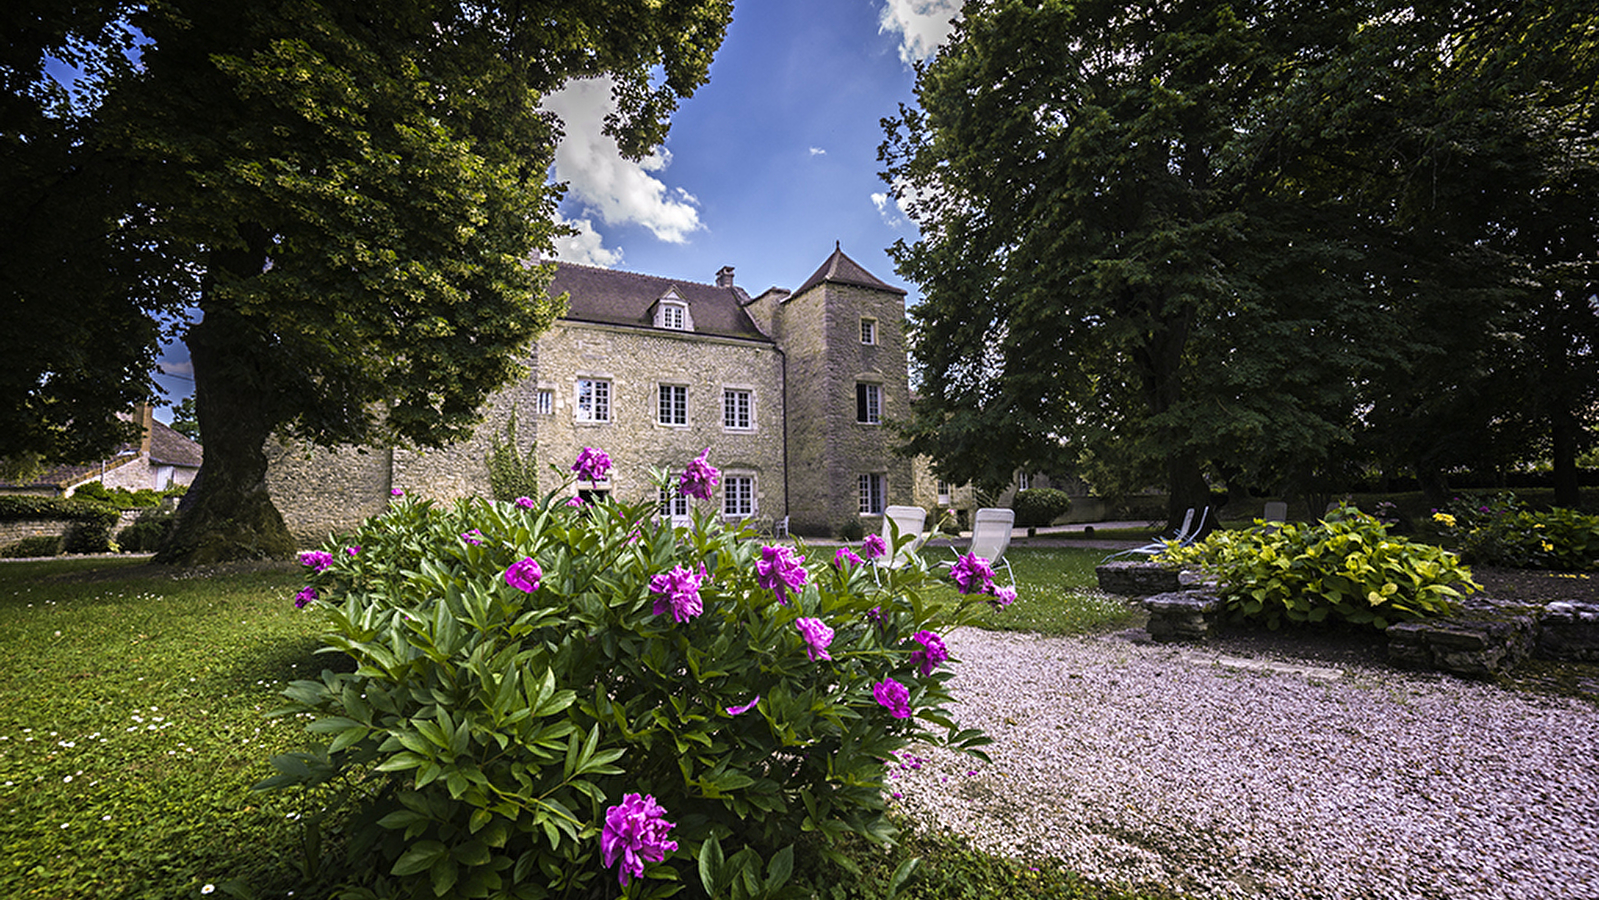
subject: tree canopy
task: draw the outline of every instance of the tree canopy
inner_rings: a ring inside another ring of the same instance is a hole
[[[1173,516],[1207,498],[1206,478],[1304,492],[1338,480],[1382,451],[1413,466],[1451,442],[1429,413],[1454,406],[1470,430],[1525,417],[1502,387],[1508,359],[1493,346],[1506,316],[1548,321],[1552,292],[1531,287],[1529,261],[1508,251],[1510,232],[1527,245],[1532,205],[1551,206],[1594,171],[1592,119],[1592,83],[1547,64],[1594,38],[1594,17],[1564,3],[1555,14],[1504,18],[1512,4],[1442,5],[1182,2],[1134,7],[1105,2],[969,2],[948,45],[918,72],[917,103],[885,123],[884,178],[903,196],[922,232],[892,249],[901,275],[920,285],[926,299],[911,311],[921,401],[906,428],[908,448],[931,455],[943,476],[998,486],[1014,468],[1065,457],[1102,490],[1167,484]],[[1555,268],[1585,267],[1591,290],[1593,219],[1569,205],[1548,220],[1568,241]],[[1458,400],[1431,397],[1458,375],[1464,352],[1495,373]],[[1417,439],[1396,454],[1394,442],[1405,428]],[[1565,304],[1587,295],[1568,278]],[[1559,405],[1592,418],[1580,400]]]
[[[606,126],[625,152],[640,156],[663,139],[676,102],[703,84],[730,17],[730,0],[549,0],[501,4],[423,0],[398,4],[327,0],[169,0],[127,7],[127,27],[142,37],[135,65],[112,75],[74,154],[106,160],[121,201],[110,214],[73,221],[124,251],[160,248],[161,257],[143,261],[136,275],[149,283],[184,288],[162,308],[196,310],[184,333],[194,366],[197,419],[206,443],[205,463],[161,559],[181,562],[291,553],[293,545],[265,489],[264,441],[277,432],[323,445],[408,443],[432,447],[470,434],[485,396],[518,375],[531,340],[561,312],[546,292],[549,268],[529,264],[536,251],[550,251],[559,186],[547,182],[561,123],[538,106],[543,96],[573,78],[609,76],[620,108]]]

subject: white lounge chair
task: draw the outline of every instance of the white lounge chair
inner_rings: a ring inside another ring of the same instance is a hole
[[[773,538],[786,538],[790,536],[789,529],[790,516],[786,515],[773,523]]]
[[[1125,556],[1138,555],[1152,557],[1166,550],[1169,541],[1175,541],[1181,546],[1187,546],[1195,542],[1204,529],[1209,507],[1199,508],[1198,523],[1195,524],[1195,508],[1189,508],[1186,513],[1182,525],[1172,537],[1161,539],[1143,546],[1111,554],[1103,559],[1102,563]]]
[[[884,510],[882,536],[889,550],[888,556],[881,564],[888,568],[898,568],[906,564],[927,537],[923,530],[927,515],[925,509],[909,506],[889,506]],[[896,539],[902,540],[911,535],[913,540],[901,546],[896,546]]]
[[[1010,565],[1003,557],[1012,538],[1016,511],[1006,508],[979,508],[974,515],[971,542],[967,549],[967,553],[987,560],[993,569],[1004,568],[1013,586],[1015,581]],[[963,554],[956,550],[957,559]]]

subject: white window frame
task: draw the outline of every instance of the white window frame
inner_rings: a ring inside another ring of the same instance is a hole
[[[857,382],[856,387],[857,394],[856,399],[857,423],[862,424],[876,425],[881,424],[881,418],[883,394],[882,385],[871,382]]]
[[[882,473],[863,473],[858,476],[859,515],[882,515],[886,508],[886,475]]]
[[[1017,487],[1018,491],[1031,490],[1031,480],[1030,473],[1024,470],[1019,470],[1017,476]]]
[[[936,485],[936,490],[939,503],[943,505],[950,505],[954,486],[943,480],[937,480]]]
[[[664,487],[659,490],[658,495],[662,519],[669,521],[672,525],[686,527],[692,524],[690,510],[690,499],[677,488],[669,489]]]
[[[679,384],[659,383],[657,394],[657,424],[675,427],[683,427],[688,425],[688,401],[687,396],[688,386]]]
[[[876,319],[867,317],[860,318],[861,338],[862,345],[876,345],[878,341],[877,326],[878,324]]]
[[[612,383],[610,379],[596,378],[577,378],[575,387],[574,412],[575,419],[580,422],[597,423],[608,423],[612,421]],[[588,395],[584,396],[587,389]]]
[[[683,304],[675,303],[662,303],[660,309],[661,327],[673,330],[686,330],[687,314],[686,308]]]
[[[554,414],[554,390],[547,388],[537,388],[535,398],[537,415],[549,416]]]
[[[725,387],[723,393],[723,429],[733,431],[752,431],[755,426],[754,403],[754,390],[741,388]],[[739,399],[742,398],[742,409],[739,408]]]
[[[724,473],[721,483],[723,495],[723,517],[731,519],[748,518],[756,513],[758,506],[755,475],[738,473],[730,474]]]

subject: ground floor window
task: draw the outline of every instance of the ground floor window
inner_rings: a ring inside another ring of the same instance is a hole
[[[725,516],[742,518],[753,515],[755,511],[755,500],[754,477],[746,475],[725,475],[722,480],[723,496],[723,512]]]
[[[879,515],[883,513],[884,507],[885,486],[886,476],[882,474],[860,474],[859,479],[859,512],[863,515]]]
[[[690,499],[675,489],[662,488],[659,492],[659,500],[662,517],[670,520],[675,524],[686,524],[690,518]]]

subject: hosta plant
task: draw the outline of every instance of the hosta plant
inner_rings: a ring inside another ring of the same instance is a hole
[[[1172,564],[1196,567],[1219,582],[1223,599],[1234,620],[1259,621],[1275,629],[1284,622],[1317,623],[1331,619],[1381,629],[1393,623],[1447,614],[1462,591],[1476,590],[1469,571],[1449,550],[1388,535],[1382,522],[1355,509],[1341,506],[1316,523],[1286,523],[1213,533],[1203,541],[1185,548],[1171,547],[1161,557]]]
[[[875,566],[884,548],[832,553],[803,546],[770,546],[701,508],[690,527],[674,527],[655,503],[579,502],[564,488],[536,501],[397,502],[353,533],[303,557],[310,581],[296,600],[327,622],[326,648],[353,657],[355,668],[292,684],[282,714],[304,716],[325,746],[273,760],[280,773],[262,787],[309,789],[350,798],[342,827],[354,869],[343,897],[658,897],[686,889],[695,896],[748,897],[781,895],[802,833],[817,833],[826,844],[852,833],[885,842],[894,834],[884,815],[885,762],[912,741],[936,740],[980,755],[981,733],[958,728],[946,712],[948,664],[930,664],[929,645],[995,597],[978,591],[953,608],[924,601],[933,579],[919,561],[898,570]],[[701,453],[674,487],[713,510],[716,471]],[[603,477],[609,460],[585,450],[580,477]]]

